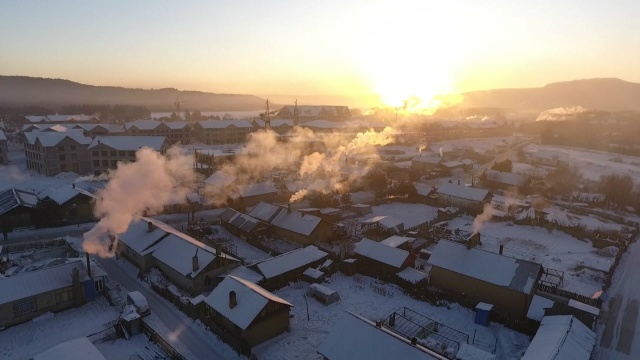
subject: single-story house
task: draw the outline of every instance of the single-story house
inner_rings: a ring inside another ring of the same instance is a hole
[[[30,320],[44,313],[51,312],[56,312],[79,306],[95,298],[96,290],[96,285],[87,272],[82,260],[77,260],[21,274],[0,278],[0,324],[0,328],[16,325]]]
[[[44,215],[41,208],[38,206],[40,200],[35,193],[15,188],[0,192],[0,224],[8,223],[11,228],[29,227],[34,226],[44,225]]]
[[[254,346],[278,335],[287,330],[289,326],[289,314],[292,304],[251,282],[235,276],[227,276],[204,300],[207,306],[208,314],[208,321],[212,322],[242,342],[243,348]]]
[[[250,266],[250,268],[260,273],[264,278],[262,284],[269,289],[276,289],[285,286],[291,281],[298,281],[301,277],[303,272],[310,267],[316,267],[322,264],[329,255],[312,244],[307,247],[291,251],[275,257],[263,261]]]
[[[300,244],[305,245],[330,241],[334,233],[332,224],[318,216],[308,215],[302,212],[290,210],[289,208],[264,202],[260,202],[249,211],[248,215],[269,224],[275,236],[287,240]]]
[[[407,267],[414,267],[416,256],[405,250],[393,247],[364,238],[356,244],[354,251],[356,255],[358,271],[367,275],[375,276],[383,274],[388,275],[394,275]]]
[[[428,196],[433,199],[435,199],[438,205],[447,207],[448,206],[458,207],[474,213],[482,213],[485,204],[489,204],[493,196],[493,195],[489,190],[480,188],[470,187],[463,185],[446,182],[441,184],[435,191],[433,188]]]
[[[41,195],[42,199],[42,206],[47,213],[52,223],[62,224],[83,222],[93,218],[93,201],[96,197],[88,191],[78,188],[73,184],[53,189],[48,190],[45,194]]]
[[[247,184],[236,187],[239,195],[238,201],[243,208],[253,206],[262,201],[271,202],[275,200],[278,194],[278,191],[272,182],[261,182],[257,183]]]
[[[411,169],[422,173],[441,169],[439,165],[443,163],[442,157],[432,156],[416,156],[411,161]]]
[[[513,258],[475,248],[469,248],[465,245],[441,239],[434,247],[428,261],[431,266],[430,284],[450,292],[464,295],[475,300],[494,305],[494,309],[518,318],[525,318],[543,271],[542,266],[532,262]]]
[[[233,209],[227,208],[220,216],[221,222],[226,229],[234,235],[244,239],[248,239],[258,235],[256,234],[267,227],[267,226],[258,220],[248,215],[243,214]]]
[[[555,360],[589,360],[596,344],[597,337],[595,333],[585,325],[573,316],[567,315],[560,316],[545,316],[542,320],[541,325],[521,360],[557,359]]]
[[[348,312],[342,316],[331,330],[317,351],[327,360],[347,360],[356,359],[379,360],[397,359],[410,360],[446,360],[448,359],[418,344],[412,344],[411,341],[373,322],[355,314]]]

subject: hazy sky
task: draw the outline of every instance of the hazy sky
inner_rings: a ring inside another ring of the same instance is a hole
[[[540,86],[550,82],[595,77],[616,77],[640,83],[640,1],[553,0],[517,1],[404,1],[294,0],[162,1],[21,1],[0,2],[0,74],[63,78],[87,84],[150,88],[175,87],[181,89],[234,93],[316,95],[321,94],[354,95],[378,93],[390,104],[413,95],[426,98],[436,93],[465,91],[490,88]]]

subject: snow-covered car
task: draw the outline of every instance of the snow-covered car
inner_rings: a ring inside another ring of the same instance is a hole
[[[145,316],[150,314],[150,308],[146,299],[143,294],[138,291],[132,291],[127,294],[127,304],[133,305],[140,316]]]

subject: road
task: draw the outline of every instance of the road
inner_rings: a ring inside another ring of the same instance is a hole
[[[608,292],[610,298],[603,306],[596,330],[598,337],[596,348],[596,359],[603,360],[635,360],[640,359],[640,326],[640,320],[638,316],[640,300],[640,288],[638,284],[640,280],[640,243],[636,242],[629,247],[616,271],[613,283]]]
[[[220,341],[212,334],[204,333],[200,330],[194,329],[194,325],[193,321],[148,287],[133,275],[123,269],[123,262],[127,260],[101,259],[96,257],[100,265],[109,275],[110,279],[118,283],[129,291],[138,290],[144,295],[149,303],[152,315],[156,317],[170,330],[172,335],[165,339],[173,345],[179,342],[182,346],[178,345],[177,348],[187,348],[198,359],[206,360],[211,359],[225,359],[225,357],[215,345]]]

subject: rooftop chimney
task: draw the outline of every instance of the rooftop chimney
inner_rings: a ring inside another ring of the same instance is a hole
[[[291,202],[288,202],[287,206],[287,210],[289,214],[291,211]]]
[[[503,253],[504,246],[502,245],[500,245],[499,248],[499,254],[502,255]]]
[[[92,278],[91,266],[90,259],[90,255],[87,251],[86,255],[87,271],[89,278]]]
[[[148,227],[147,232],[152,232],[154,229],[154,224],[153,226],[152,222],[148,221],[150,222],[147,222]]]
[[[192,258],[192,264],[193,272],[195,272],[199,269],[198,256],[198,250],[200,249],[196,249],[196,253],[195,254]]]
[[[72,183],[72,188],[75,189],[75,183]]]
[[[229,294],[229,306],[232,310],[236,305],[237,307],[237,299],[236,292],[234,291],[230,291]]]

